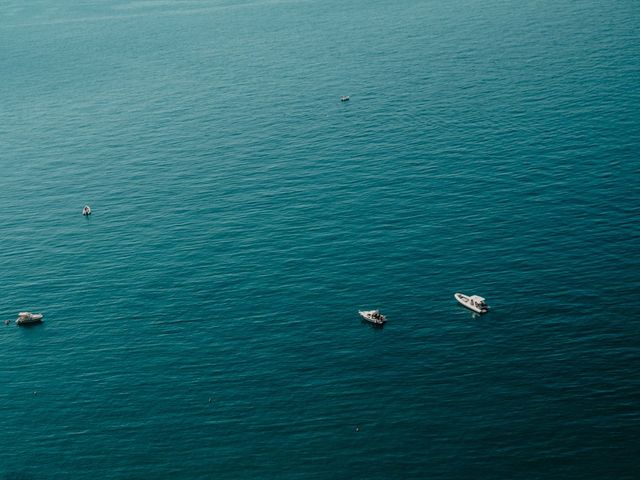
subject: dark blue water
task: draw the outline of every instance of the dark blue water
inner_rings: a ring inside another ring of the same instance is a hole
[[[0,313],[13,323],[0,326],[0,474],[2,479],[374,479],[637,478],[640,454],[640,326],[637,313],[640,288],[640,64],[640,10],[636,1],[339,1],[7,1],[0,6]],[[455,304],[454,291],[484,295],[493,311],[479,319]],[[357,309],[380,308],[390,321],[380,330],[360,322]],[[23,309],[46,314],[43,325],[20,329],[12,322]],[[94,208],[90,219],[80,215],[85,202]]]

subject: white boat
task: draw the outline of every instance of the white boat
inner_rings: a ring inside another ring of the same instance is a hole
[[[458,302],[465,307],[477,313],[482,314],[489,312],[489,307],[486,303],[484,298],[479,296],[475,295],[468,296],[461,293],[455,293],[454,297],[455,297]]]
[[[340,98],[341,102],[345,102],[350,100],[350,97],[348,96],[341,96]]]
[[[363,311],[359,310],[359,313],[362,318],[367,321],[374,324],[381,325],[386,322],[386,317],[377,310]]]
[[[91,215],[91,209],[89,205],[85,205],[83,208],[82,214],[85,216]]]
[[[16,322],[17,325],[25,325],[37,323],[41,322],[43,318],[43,314],[36,314],[29,312],[20,312]]]

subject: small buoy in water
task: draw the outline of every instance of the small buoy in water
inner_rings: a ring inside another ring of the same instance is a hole
[[[358,432],[359,432],[360,428],[359,430],[359,426],[356,426],[355,431]]]
[[[34,396],[37,396],[38,394],[37,390],[36,392],[35,390],[33,393]]]
[[[89,205],[85,205],[83,208],[82,214],[85,216],[87,216],[91,215],[91,209]]]
[[[4,325],[9,325],[10,321],[9,320],[5,320],[4,323]]]
[[[210,396],[208,399],[209,404],[210,403],[212,403],[212,399]]]

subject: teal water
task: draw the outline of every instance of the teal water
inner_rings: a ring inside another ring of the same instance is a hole
[[[636,1],[351,1],[30,1],[7,0],[0,5],[0,317],[13,320],[22,309],[45,313],[44,324],[28,328],[0,325],[0,479],[353,479],[637,478],[640,465],[639,365],[640,215],[640,12]],[[477,319],[454,303],[454,291],[485,295],[493,312]],[[360,323],[356,310],[380,307],[390,320],[382,330]],[[85,202],[94,208],[90,219],[80,215]]]

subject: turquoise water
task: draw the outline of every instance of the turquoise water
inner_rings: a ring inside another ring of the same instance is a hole
[[[0,325],[0,479],[352,479],[636,478],[638,472],[640,329],[637,312],[640,287],[640,113],[640,11],[635,1],[336,1],[5,1],[0,6],[0,313],[13,321],[20,310],[44,312],[44,324],[28,328]],[[455,304],[454,291],[485,295],[493,311],[478,319]],[[360,322],[357,309],[380,308],[390,320],[381,330]],[[80,215],[85,202],[93,207],[91,218]]]

